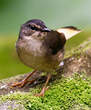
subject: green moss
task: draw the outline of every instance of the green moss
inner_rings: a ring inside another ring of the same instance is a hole
[[[69,51],[66,47],[66,52],[64,58],[73,57],[71,56],[77,55],[75,56],[80,57],[81,53],[82,54],[84,55],[85,53],[84,52],[90,48],[91,48],[91,38],[87,39],[89,40],[84,41],[84,43],[83,43],[78,46],[76,46]],[[71,45],[70,44],[70,46],[71,46]]]
[[[0,99],[4,101],[3,102],[7,100],[17,100],[25,106],[26,110],[70,110],[68,109],[74,110],[74,107],[77,106],[79,108],[83,108],[84,107],[89,109],[90,107],[91,109],[91,84],[90,86],[91,82],[91,78],[88,78],[82,75],[76,74],[72,77],[67,78],[63,77],[59,80],[54,81],[52,84],[50,82],[50,89],[47,91],[46,92],[44,97],[36,97],[32,94],[36,94],[34,93],[39,92],[39,89],[38,88],[31,91],[33,92],[29,93],[18,93],[10,94],[5,96],[1,96],[1,98]],[[79,110],[81,109],[77,109]]]

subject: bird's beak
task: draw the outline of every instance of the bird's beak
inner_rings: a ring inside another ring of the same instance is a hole
[[[51,30],[49,28],[45,27],[43,30],[47,32],[50,32]]]

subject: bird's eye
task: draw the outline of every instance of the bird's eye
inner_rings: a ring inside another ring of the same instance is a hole
[[[36,27],[32,26],[31,27],[32,30],[36,30]]]
[[[30,24],[26,27],[28,27],[33,30],[38,30],[38,28],[34,26],[31,26]]]

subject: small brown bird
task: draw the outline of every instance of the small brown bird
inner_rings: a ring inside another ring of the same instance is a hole
[[[38,19],[28,20],[25,24],[22,25],[20,30],[19,37],[16,43],[16,49],[19,57],[22,62],[26,65],[34,69],[35,69],[32,73],[27,76],[24,80],[18,83],[13,84],[12,86],[24,86],[27,82],[30,76],[32,76],[37,70],[40,71],[46,72],[48,75],[46,82],[42,90],[37,96],[44,96],[44,92],[47,90],[47,86],[48,82],[51,77],[51,74],[56,71],[57,68],[59,68],[59,65],[62,60],[63,60],[64,54],[64,46],[67,40],[81,31],[76,28],[71,26],[70,26],[62,28],[55,30],[48,29],[45,25],[44,22]],[[32,82],[35,81],[34,79]]]

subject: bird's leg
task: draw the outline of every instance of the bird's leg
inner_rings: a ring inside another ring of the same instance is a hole
[[[51,74],[48,74],[47,79],[44,86],[39,94],[34,95],[37,96],[44,96],[45,91],[48,89],[47,85],[51,77]]]
[[[17,86],[22,87],[26,84],[28,83],[28,79],[38,70],[34,70],[33,72],[28,75],[25,79],[20,82],[17,82],[11,85],[11,87],[16,87]],[[32,83],[32,82],[31,81],[31,83]]]
[[[36,81],[37,78],[33,79],[27,82],[30,84],[31,84]]]

